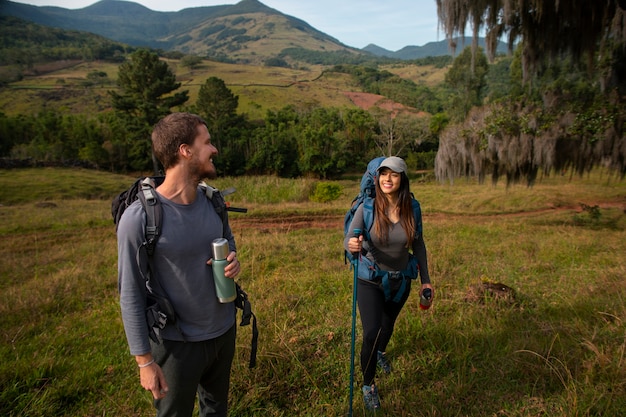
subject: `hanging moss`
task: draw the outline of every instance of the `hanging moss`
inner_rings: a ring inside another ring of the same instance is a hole
[[[435,174],[439,181],[453,182],[455,178],[463,176],[475,176],[482,182],[489,175],[494,183],[505,176],[507,185],[525,180],[530,187],[540,173],[548,175],[569,170],[581,175],[598,166],[605,166],[623,178],[626,174],[626,141],[624,137],[624,109],[617,107],[592,111],[595,124],[589,123],[589,114],[577,113],[567,110],[556,113],[536,106],[522,107],[521,103],[503,102],[473,109],[463,123],[447,127],[442,133],[435,163]]]
[[[498,40],[506,36],[511,51],[516,42],[522,41],[524,77],[526,81],[548,61],[558,59],[565,55],[573,57],[576,62],[585,60],[591,64],[597,51],[605,48],[612,54],[622,51],[626,40],[626,22],[625,1],[573,0],[562,1],[546,0],[436,0],[438,11],[439,23],[452,48],[456,48],[455,39],[463,37],[468,26],[472,33],[474,50],[480,30],[484,28],[486,35],[486,47],[489,58],[494,58]]]

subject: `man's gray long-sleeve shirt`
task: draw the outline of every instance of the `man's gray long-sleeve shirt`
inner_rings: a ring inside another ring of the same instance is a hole
[[[231,251],[236,251],[235,244],[228,222],[224,228],[220,217],[199,187],[197,197],[193,203],[188,205],[177,204],[159,195],[163,213],[163,219],[161,235],[157,242],[153,257],[154,273],[176,312],[178,329],[169,323],[161,332],[162,338],[169,340],[203,341],[221,336],[234,325],[236,316],[234,302],[220,304],[216,295],[212,269],[206,262],[212,257],[211,244],[215,238],[226,237]],[[145,237],[146,216],[140,202],[136,201],[126,209],[119,223],[117,234],[118,242],[118,279],[122,317],[131,355],[139,355],[151,352],[145,314],[146,300],[145,282],[137,263],[137,253]]]

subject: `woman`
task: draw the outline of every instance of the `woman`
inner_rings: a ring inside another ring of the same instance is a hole
[[[364,242],[364,236],[354,237],[347,236],[344,241],[344,248],[352,253],[362,253],[381,270],[375,278],[359,276],[357,287],[357,300],[362,324],[363,338],[360,360],[363,377],[363,391],[365,407],[370,410],[380,408],[377,388],[375,381],[376,365],[380,366],[385,374],[392,371],[386,356],[386,349],[392,335],[395,322],[410,293],[411,280],[418,276],[407,276],[406,271],[416,269],[408,267],[411,262],[416,263],[418,268],[421,282],[420,294],[426,287],[432,290],[428,269],[426,248],[421,231],[421,214],[414,215],[412,196],[410,191],[406,162],[398,157],[388,157],[381,162],[376,180],[376,191],[373,206],[373,223],[369,232],[369,239]],[[365,230],[363,204],[357,209],[349,229]],[[402,287],[402,281],[406,285],[403,292],[394,297],[385,294],[381,277],[386,275],[392,288]]]

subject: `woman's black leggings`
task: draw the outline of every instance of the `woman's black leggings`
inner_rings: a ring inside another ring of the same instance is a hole
[[[392,335],[396,319],[408,298],[410,291],[410,281],[402,298],[398,304],[392,301],[385,302],[383,290],[375,283],[358,279],[357,290],[357,300],[361,319],[363,334],[363,339],[360,360],[361,358],[361,368],[363,375],[364,385],[371,385],[375,377],[377,362],[377,351],[385,351]]]

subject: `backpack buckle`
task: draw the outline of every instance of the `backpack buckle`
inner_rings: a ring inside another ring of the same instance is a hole
[[[389,279],[396,280],[402,279],[404,278],[404,274],[402,272],[398,271],[387,271],[387,272]]]

